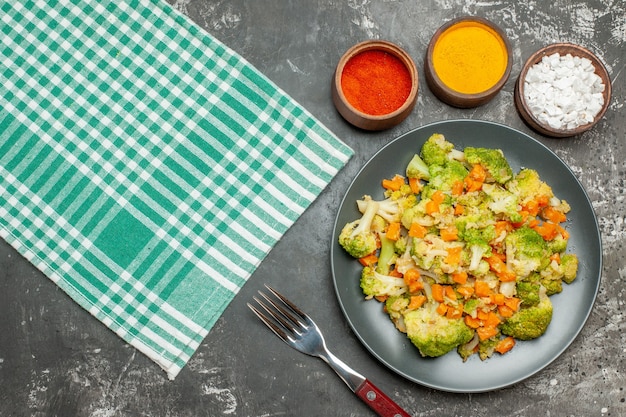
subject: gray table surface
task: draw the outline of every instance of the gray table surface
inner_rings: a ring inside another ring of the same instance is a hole
[[[246,307],[246,303],[265,282],[286,293],[322,325],[330,348],[340,357],[368,377],[414,416],[626,416],[626,326],[624,319],[626,236],[626,119],[626,3],[621,0],[484,1],[468,0],[170,0],[180,11],[242,55],[322,121],[356,151],[354,157],[269,254],[225,312],[186,367],[172,383],[156,365],[129,346],[80,307],[4,242],[0,240],[0,416],[366,416],[373,415],[321,361],[291,350],[267,331]],[[453,394],[429,389],[398,376],[376,360],[359,342],[343,317],[333,290],[329,261],[332,226],[343,194],[362,165],[381,147],[399,135],[430,122],[457,118],[487,120],[505,124],[536,137],[564,160],[586,188],[599,220],[604,250],[601,288],[591,316],[579,336],[560,357],[536,375],[510,387],[484,394]],[[397,42],[414,58],[422,74],[423,56],[432,33],[445,21],[466,14],[487,17],[504,29],[512,42],[514,61],[511,77],[501,93],[487,105],[469,110],[454,109],[438,101],[421,81],[417,107],[403,123],[385,132],[368,133],[352,128],[338,115],[330,99],[330,79],[337,61],[347,48],[365,39],[378,38]],[[587,46],[601,57],[613,79],[613,97],[606,116],[596,128],[575,139],[549,139],[533,132],[521,120],[513,105],[513,85],[524,59],[545,44],[564,40]]]

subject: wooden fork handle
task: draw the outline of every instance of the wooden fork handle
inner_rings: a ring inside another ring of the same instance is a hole
[[[378,388],[368,380],[366,379],[355,391],[356,395],[360,398],[381,417],[412,417]]]

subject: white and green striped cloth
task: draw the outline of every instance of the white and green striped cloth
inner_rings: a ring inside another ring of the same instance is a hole
[[[187,362],[232,299],[275,244],[346,163],[353,152],[303,108],[236,53],[200,29],[162,0],[0,0],[0,235],[79,303],[118,335],[159,364],[172,380]]]

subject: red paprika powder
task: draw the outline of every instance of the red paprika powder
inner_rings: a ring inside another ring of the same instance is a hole
[[[348,60],[344,67],[341,78],[341,87],[347,100],[353,107],[362,112],[371,115],[383,115],[391,113],[403,105],[411,92],[412,84],[410,72],[399,58],[392,54],[378,50],[368,50],[360,53]]]

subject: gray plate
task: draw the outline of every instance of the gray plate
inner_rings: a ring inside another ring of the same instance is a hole
[[[347,321],[364,346],[380,361],[395,372],[415,382],[440,390],[465,393],[490,391],[514,384],[538,372],[558,357],[573,341],[581,330],[591,311],[599,288],[602,265],[601,240],[596,217],[589,199],[584,189],[567,165],[541,143],[525,134],[505,126],[488,122],[471,120],[457,120],[434,123],[411,131],[389,143],[368,161],[351,184],[341,204],[334,227],[331,255],[332,274],[337,297]],[[546,333],[535,341],[519,342],[511,352],[482,361],[475,355],[464,363],[455,351],[438,358],[423,358],[406,337],[396,329],[382,309],[382,304],[374,300],[365,301],[359,285],[361,265],[344,252],[337,242],[338,235],[344,224],[360,217],[355,201],[367,193],[378,199],[383,198],[379,182],[384,178],[390,178],[397,173],[404,174],[404,169],[414,153],[419,152],[424,141],[433,133],[442,133],[458,150],[470,146],[502,149],[515,172],[524,167],[536,169],[544,181],[551,185],[556,196],[569,202],[573,210],[568,215],[567,230],[571,233],[568,251],[577,253],[580,261],[577,279],[570,285],[564,285],[563,292],[551,297],[554,307],[553,320]]]

